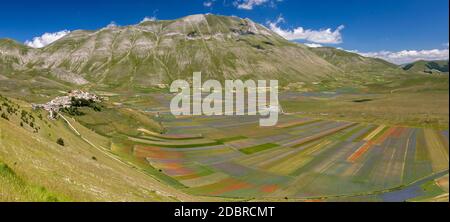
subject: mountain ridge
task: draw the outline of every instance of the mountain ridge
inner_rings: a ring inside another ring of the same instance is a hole
[[[208,14],[196,14],[173,20],[146,21],[135,25],[121,26],[111,25],[95,31],[83,30],[76,30],[47,46],[37,49],[14,43],[0,43],[0,50],[4,51],[0,56],[0,75],[10,78],[14,72],[48,76],[64,83],[79,85],[93,84],[100,87],[129,89],[134,88],[144,88],[167,84],[177,79],[190,79],[193,71],[201,71],[205,77],[222,81],[226,79],[278,79],[282,85],[294,82],[315,82],[325,80],[333,80],[345,78],[345,73],[361,72],[359,69],[351,70],[335,64],[313,49],[301,44],[288,41],[266,27],[256,23],[249,19]],[[390,64],[378,62],[379,69],[390,68]],[[363,57],[368,64],[376,59]]]
[[[311,48],[311,50],[327,61],[346,72],[374,72],[393,71],[399,68],[398,66],[381,59],[365,57],[356,53],[351,52],[335,48],[329,47],[319,47],[317,48]]]

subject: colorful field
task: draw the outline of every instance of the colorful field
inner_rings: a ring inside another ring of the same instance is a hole
[[[186,187],[185,191],[194,195],[237,198],[278,200],[295,199],[344,200],[397,201],[414,200],[428,195],[425,182],[437,181],[433,192],[444,194],[449,182],[438,178],[448,178],[449,158],[449,146],[448,131],[345,122],[341,122],[307,118],[297,115],[282,115],[277,127],[259,128],[257,117],[206,117],[184,118],[165,118],[161,119],[168,132],[162,136],[140,128],[140,135],[128,138],[132,141],[132,152],[134,156],[145,161],[159,171],[176,180]]]

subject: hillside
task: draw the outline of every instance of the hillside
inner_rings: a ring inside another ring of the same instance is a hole
[[[433,61],[426,61],[422,60],[409,64],[405,65],[401,68],[409,72],[422,73],[430,73],[428,74],[435,73],[448,73],[449,71],[449,61],[447,60]]]
[[[131,163],[121,160],[109,151],[110,142],[108,138],[97,134],[67,117],[67,122],[62,118],[56,121],[50,121],[45,116],[47,112],[31,110],[31,105],[21,101],[10,99],[0,96],[0,201],[175,201],[179,200],[190,201],[195,199],[162,183]],[[57,144],[57,138],[63,139],[64,145]]]
[[[369,74],[380,74],[392,72],[396,73],[400,73],[401,71],[397,66],[381,59],[364,57],[358,54],[334,48],[328,47],[320,47],[318,48],[311,48],[312,51],[325,60],[347,73],[359,73],[360,75]]]

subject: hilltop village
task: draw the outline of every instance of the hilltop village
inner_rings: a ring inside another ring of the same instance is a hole
[[[49,119],[56,119],[59,111],[62,109],[68,109],[75,106],[75,107],[83,105],[84,103],[88,104],[89,103],[96,103],[100,102],[104,99],[92,93],[81,91],[83,90],[73,90],[69,92],[64,96],[57,97],[49,102],[44,104],[32,104],[32,109],[43,109],[49,112]]]

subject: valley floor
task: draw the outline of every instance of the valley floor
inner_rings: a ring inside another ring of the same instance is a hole
[[[104,110],[98,113],[88,109],[82,110],[86,115],[72,117],[64,113],[58,121],[50,121],[40,117],[46,114],[42,111],[31,111],[29,104],[18,100],[8,100],[18,111],[8,114],[8,120],[0,118],[0,160],[2,164],[0,181],[1,187],[0,196],[2,201],[448,201],[449,138],[448,129],[448,92],[412,93],[407,92],[377,93],[355,93],[322,92],[318,93],[283,93],[280,97],[285,113],[275,127],[262,128],[258,126],[259,117],[182,117],[176,118],[169,114],[167,105],[171,95],[159,93],[129,95],[111,94]],[[20,110],[27,110],[34,119],[34,127],[19,125],[23,121]],[[61,146],[56,143],[57,138],[64,138],[65,145]],[[413,108],[414,101],[421,105]]]

